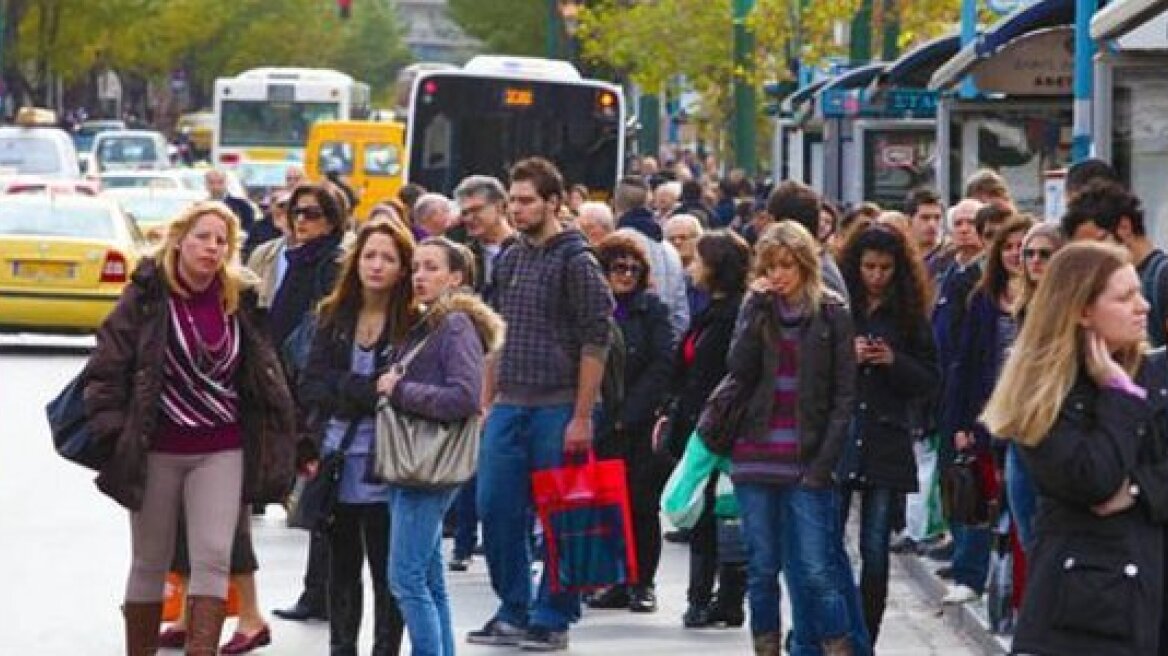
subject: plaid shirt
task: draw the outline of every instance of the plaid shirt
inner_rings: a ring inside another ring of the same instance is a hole
[[[506,322],[507,334],[498,367],[498,391],[510,399],[574,395],[578,382],[579,363],[582,353],[605,359],[609,340],[609,320],[614,310],[613,297],[597,261],[590,255],[583,235],[575,230],[565,230],[539,246],[522,236],[501,255],[497,263],[493,304]]]

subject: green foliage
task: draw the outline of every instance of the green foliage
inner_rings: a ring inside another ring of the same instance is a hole
[[[484,42],[486,51],[495,54],[546,56],[547,25],[549,12],[547,0],[449,0],[448,7],[452,18],[470,35]]]
[[[391,87],[397,70],[410,59],[394,11],[384,2],[370,0],[356,5],[352,20],[342,21],[337,15],[335,0],[86,0],[26,0],[15,43],[9,51],[18,62],[35,64],[39,70],[56,72],[67,83],[78,80],[97,68],[111,67],[119,71],[149,77],[162,76],[179,67],[187,68],[196,84],[209,85],[214,78],[258,66],[308,66],[340,69],[380,90]]]

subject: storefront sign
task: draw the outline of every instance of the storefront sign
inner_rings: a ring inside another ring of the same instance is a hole
[[[834,90],[830,89],[819,95],[820,110],[824,118],[933,118],[936,113],[938,92],[921,89],[889,89],[872,93],[867,89]]]
[[[1074,62],[1073,49],[1073,31],[1069,25],[1039,31],[1024,36],[1006,45],[1001,51],[977,64],[972,68],[971,73],[979,90],[986,93],[998,93],[1010,96],[1045,96],[1068,95],[1072,92]]]

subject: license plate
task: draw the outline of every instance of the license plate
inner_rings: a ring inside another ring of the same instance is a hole
[[[43,280],[54,279],[70,279],[75,277],[75,265],[69,263],[29,261],[18,261],[13,263],[13,274],[15,278]]]

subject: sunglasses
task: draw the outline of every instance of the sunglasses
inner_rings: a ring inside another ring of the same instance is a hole
[[[1037,249],[1023,249],[1022,252],[1023,259],[1032,259],[1037,257],[1039,259],[1045,261],[1049,260],[1053,255],[1053,249],[1045,249],[1039,248]]]
[[[616,263],[612,265],[608,268],[608,272],[613,275],[624,276],[639,277],[644,270],[642,266],[635,264]]]
[[[315,206],[309,206],[305,207],[297,207],[292,209],[291,213],[295,218],[315,221],[324,218],[324,213],[321,207]]]

